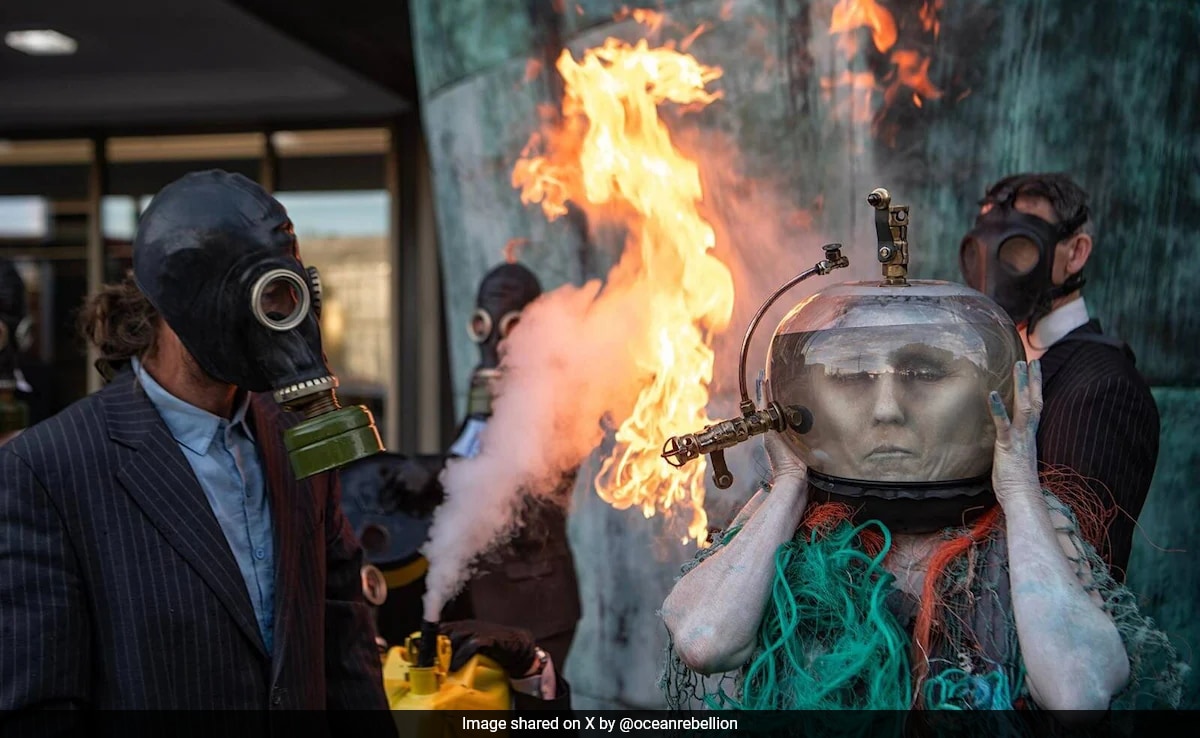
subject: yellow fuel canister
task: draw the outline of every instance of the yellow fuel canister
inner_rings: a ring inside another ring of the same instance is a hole
[[[409,733],[417,726],[416,738],[456,738],[467,734],[462,726],[435,714],[439,711],[460,711],[473,710],[506,711],[511,708],[511,694],[508,675],[494,660],[479,654],[473,656],[458,671],[450,672],[452,649],[449,637],[439,634],[434,665],[426,667],[418,666],[418,654],[421,635],[417,631],[407,638],[404,646],[391,647],[385,655],[383,668],[384,686],[390,708],[399,711],[427,711],[425,715],[415,719],[410,715],[396,718]]]

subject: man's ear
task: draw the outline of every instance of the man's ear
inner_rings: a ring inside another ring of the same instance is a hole
[[[1066,253],[1066,275],[1070,276],[1080,272],[1090,257],[1093,245],[1092,237],[1087,233],[1073,235],[1069,240]]]

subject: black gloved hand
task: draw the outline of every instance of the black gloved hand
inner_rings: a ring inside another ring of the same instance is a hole
[[[460,620],[440,624],[440,633],[450,637],[452,649],[450,671],[457,671],[473,656],[478,653],[490,658],[503,668],[510,678],[519,679],[526,676],[537,659],[536,644],[531,633],[527,630],[503,626],[477,620]]]

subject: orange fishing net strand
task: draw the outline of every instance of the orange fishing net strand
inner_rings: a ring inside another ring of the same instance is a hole
[[[1001,516],[1001,507],[997,504],[989,509],[963,534],[942,543],[935,549],[930,558],[924,582],[913,633],[912,656],[914,675],[914,689],[917,696],[917,705],[920,706],[921,687],[929,671],[928,655],[931,651],[935,621],[934,615],[943,611],[943,603],[939,591],[939,583],[948,565],[971,548],[986,540],[997,527]]]
[[[1078,523],[1081,537],[1103,555],[1107,553],[1109,544],[1107,532],[1110,524],[1122,512],[1108,489],[1098,480],[1086,477],[1065,466],[1042,465],[1039,475],[1042,486],[1070,508]]]
[[[830,533],[842,522],[852,523],[857,509],[848,504],[833,502],[824,502],[809,505],[801,520],[800,526],[802,530],[820,535]],[[881,532],[871,529],[866,529],[860,532],[860,539],[864,552],[871,556],[877,556],[884,546],[884,538]]]

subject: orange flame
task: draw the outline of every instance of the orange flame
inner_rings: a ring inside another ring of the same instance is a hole
[[[830,30],[831,34],[851,32],[860,27],[867,27],[871,29],[873,43],[880,52],[886,52],[896,43],[897,37],[896,25],[891,13],[877,4],[875,0],[840,0],[833,9]]]
[[[619,217],[629,233],[628,247],[639,249],[635,279],[652,294],[645,335],[630,338],[642,342],[639,363],[646,378],[631,413],[616,430],[616,446],[603,463],[594,485],[599,496],[618,510],[638,506],[644,515],[690,513],[688,536],[702,543],[706,537],[704,462],[674,470],[660,458],[665,438],[697,430],[712,422],[706,412],[714,360],[711,337],[726,327],[733,313],[734,289],[731,271],[710,253],[715,244],[715,230],[698,212],[703,195],[698,164],[677,151],[657,108],[664,103],[705,106],[722,96],[705,88],[723,72],[672,48],[648,48],[645,39],[633,46],[609,37],[600,48],[588,49],[579,63],[565,50],[556,65],[566,84],[563,103],[564,127],[548,157],[529,155],[530,146],[516,164],[511,178],[524,203],[539,203],[550,220],[565,213],[567,199],[603,207],[607,217]],[[535,135],[530,147],[542,143]]]
[[[919,12],[919,16],[922,23],[922,27],[927,31],[931,32],[935,40],[936,40],[940,32],[940,22],[938,18],[938,14],[943,8],[944,0],[926,0],[923,4]]]
[[[510,238],[506,243],[502,250],[504,256],[505,262],[511,264],[517,262],[518,258],[517,253],[519,249],[529,244],[529,238],[518,238]]]
[[[876,0],[840,0],[831,12],[830,35],[842,34],[838,44],[852,58],[857,52],[853,32],[861,28],[870,28],[873,44],[878,52],[887,54],[893,69],[880,80],[870,72],[844,73],[835,79],[829,78],[822,80],[822,89],[828,95],[837,87],[850,87],[852,106],[850,116],[857,122],[878,122],[897,100],[910,99],[915,107],[924,108],[924,101],[940,99],[944,93],[929,79],[930,57],[906,44],[906,40],[901,38],[897,21],[891,12]],[[941,27],[939,16],[945,0],[924,0],[918,12],[919,24],[913,23],[911,27],[918,27],[934,41],[938,39]],[[882,91],[883,108],[873,115],[870,103],[876,93]],[[835,115],[845,115],[845,111],[835,110]]]
[[[613,16],[614,21],[620,21],[631,17],[637,23],[647,27],[651,34],[660,32],[666,20],[666,15],[659,11],[643,8],[631,8],[623,5]]]

